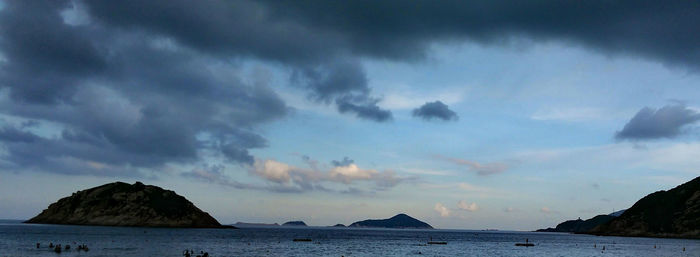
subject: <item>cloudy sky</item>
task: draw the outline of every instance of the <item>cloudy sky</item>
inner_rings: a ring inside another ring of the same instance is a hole
[[[205,1],[4,1],[0,6],[0,218],[26,219],[34,216],[52,202],[75,191],[119,180],[131,183],[141,181],[177,191],[224,223],[302,221],[321,226],[406,213],[441,228],[530,230],[554,225],[565,219],[585,218],[626,208],[648,193],[671,188],[700,175],[700,3],[687,1],[420,1]]]

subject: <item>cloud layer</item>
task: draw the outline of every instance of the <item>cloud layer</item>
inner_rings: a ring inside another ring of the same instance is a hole
[[[253,165],[256,159],[249,151],[269,145],[259,130],[260,126],[288,115],[289,108],[265,77],[242,75],[239,64],[251,60],[289,72],[288,84],[305,90],[309,99],[322,105],[333,105],[337,110],[369,121],[384,122],[393,120],[392,113],[380,107],[381,96],[374,95],[362,63],[365,58],[417,63],[428,57],[430,46],[437,43],[474,42],[478,44],[508,46],[528,42],[563,42],[585,47],[604,54],[637,56],[696,71],[700,66],[700,4],[690,1],[663,3],[656,1],[523,1],[355,1],[342,2],[310,1],[208,1],[195,4],[184,0],[142,1],[47,1],[6,1],[0,12],[0,114],[39,124],[34,127],[23,127],[17,123],[3,122],[0,143],[5,149],[1,164],[14,170],[36,170],[76,174],[106,174],[139,175],[142,169],[158,168],[168,163],[196,163],[208,155],[243,165]],[[643,110],[616,136],[621,139],[642,139],[677,136],[679,127],[697,121],[696,116],[681,113],[666,127],[655,127],[649,122],[667,114],[664,108],[658,111]],[[418,117],[456,120],[456,115],[439,102],[432,102],[418,109]],[[464,164],[481,174],[496,173],[504,169],[471,162]],[[53,134],[41,133],[48,130],[59,131]]]

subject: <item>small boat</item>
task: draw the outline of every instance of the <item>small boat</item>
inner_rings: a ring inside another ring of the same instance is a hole
[[[431,244],[446,245],[447,243],[448,242],[441,241],[430,241],[426,244]]]
[[[311,242],[312,240],[313,239],[305,238],[296,238],[292,240],[295,242]]]

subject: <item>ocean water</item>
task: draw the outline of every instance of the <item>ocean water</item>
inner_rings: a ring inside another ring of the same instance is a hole
[[[166,256],[182,256],[183,250],[207,251],[212,257],[221,256],[628,256],[632,257],[685,256],[700,257],[700,240],[610,237],[554,233],[490,231],[366,229],[334,228],[286,228],[197,229],[139,228],[24,224],[0,220],[0,256],[117,256],[121,257]],[[48,248],[49,241],[55,244],[71,244],[71,250],[56,254]],[[77,244],[88,244],[90,252],[77,252]],[[535,247],[516,247],[515,243],[524,242],[527,238]],[[445,241],[446,245],[432,245],[426,244],[431,238],[435,241]],[[293,242],[294,238],[310,238],[312,242]],[[37,249],[36,242],[41,242],[41,247]]]

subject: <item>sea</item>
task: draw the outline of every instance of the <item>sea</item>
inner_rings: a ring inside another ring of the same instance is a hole
[[[238,229],[188,229],[90,226],[24,224],[19,221],[0,221],[0,256],[49,256],[54,257],[81,256],[108,257],[182,256],[185,250],[194,250],[194,256],[206,251],[211,257],[224,256],[627,256],[631,257],[688,256],[700,257],[700,240],[620,237],[606,237],[561,233],[503,231],[390,229],[315,227],[249,227]],[[56,253],[48,247],[48,243],[70,245],[71,249]],[[83,244],[88,246],[89,252],[78,251],[77,246]],[[527,241],[535,245],[531,247],[514,246],[523,242]],[[294,241],[294,239],[309,239],[312,241]],[[427,244],[431,241],[446,244]]]

